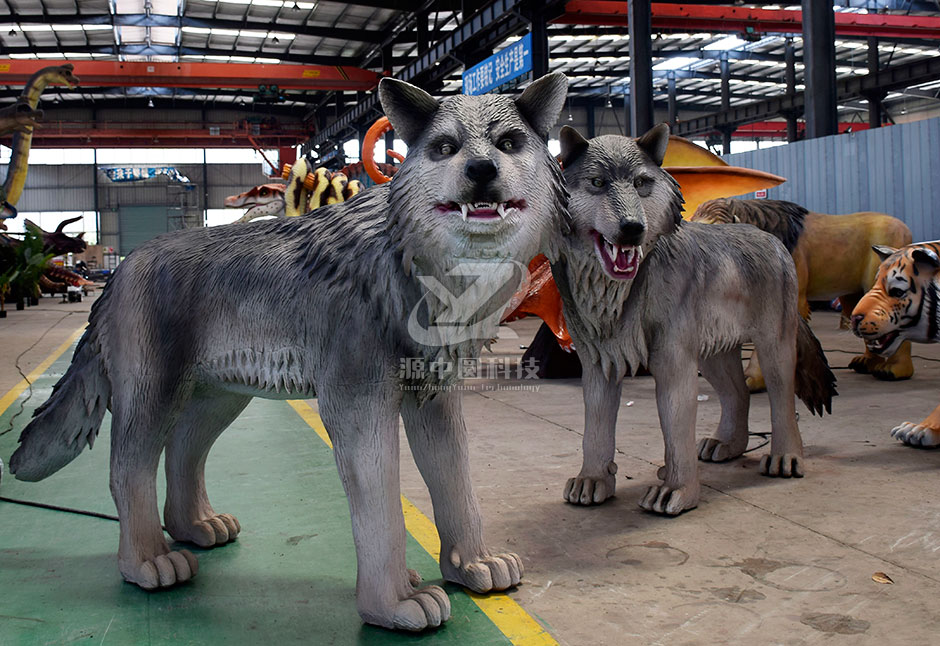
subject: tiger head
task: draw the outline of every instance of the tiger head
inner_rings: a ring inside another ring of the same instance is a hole
[[[926,343],[938,342],[937,295],[936,279],[940,268],[939,243],[921,243],[898,249],[877,245],[872,247],[882,260],[872,288],[860,300],[852,313],[852,328],[855,334],[864,339],[869,351],[880,356],[891,356],[905,340]]]

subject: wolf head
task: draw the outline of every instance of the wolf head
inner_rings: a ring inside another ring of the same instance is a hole
[[[415,86],[386,77],[379,85],[379,99],[398,136],[409,146],[408,155],[392,181],[390,191],[391,217],[390,226],[397,227],[406,252],[405,267],[410,267],[412,253],[417,261],[432,262],[436,260],[510,258],[526,263],[541,250],[566,203],[559,168],[547,149],[546,138],[565,100],[568,79],[555,72],[535,81],[516,99],[496,95],[451,97],[439,102]]]
[[[570,252],[595,255],[607,277],[619,280],[629,280],[635,277],[644,252],[648,252],[662,235],[673,232],[681,221],[681,196],[677,183],[661,167],[669,139],[669,127],[662,123],[637,139],[608,135],[586,140],[575,130],[567,126],[561,129],[561,157],[565,178],[570,195],[569,207],[571,231],[564,241]]]

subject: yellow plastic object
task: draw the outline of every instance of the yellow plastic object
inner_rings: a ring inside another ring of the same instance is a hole
[[[285,180],[289,178],[292,168],[292,164],[284,163],[282,169],[281,178]]]
[[[663,168],[672,175],[679,184],[685,201],[683,217],[687,219],[692,216],[699,205],[709,200],[746,194],[761,189],[770,188],[786,182],[785,178],[766,172],[724,165],[726,166],[670,167]]]
[[[663,162],[664,167],[676,166],[687,167],[712,166],[728,166],[727,162],[711,152],[687,139],[671,134]]]

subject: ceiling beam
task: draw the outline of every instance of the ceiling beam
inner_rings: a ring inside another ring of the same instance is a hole
[[[99,61],[74,61],[75,73],[81,80],[83,87],[115,87],[138,86],[196,88],[232,88],[255,89],[260,84],[277,85],[282,89],[315,90],[370,90],[377,86],[380,76],[373,72],[353,67],[302,65],[276,65],[229,63],[182,63]],[[24,85],[32,74],[45,67],[66,61],[11,59],[0,59],[0,85]]]
[[[935,80],[940,79],[940,56],[906,64],[887,67],[880,70],[876,73],[863,76],[849,76],[836,81],[837,102],[841,103],[847,100],[867,96],[874,92],[881,92],[901,89]],[[721,128],[731,128],[756,121],[772,119],[786,112],[801,113],[805,104],[805,93],[801,92],[793,95],[784,95],[732,108],[731,110],[684,121],[678,125],[677,134],[684,136],[711,132]]]
[[[652,5],[652,25],[654,29],[671,29],[693,32],[736,32],[760,34],[773,33],[802,33],[802,11],[775,9],[754,9],[726,6],[704,6],[690,7],[660,2]],[[940,39],[940,17],[917,15],[835,13],[837,37],[846,36],[864,37]],[[624,2],[609,0],[572,0],[565,5],[565,14],[554,20],[556,24],[602,25],[627,26],[627,6]]]

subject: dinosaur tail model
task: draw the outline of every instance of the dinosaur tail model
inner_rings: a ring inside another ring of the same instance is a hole
[[[11,206],[16,204],[23,191],[27,174],[28,157],[31,145],[32,133],[32,125],[15,131],[13,139],[11,159],[9,163],[7,175],[2,188],[2,200]],[[46,67],[36,72],[27,83],[20,97],[20,101],[24,101],[31,110],[36,110],[40,96],[47,86],[54,83],[62,83],[70,88],[76,86],[80,80],[72,73],[74,68],[70,63],[65,65]]]

